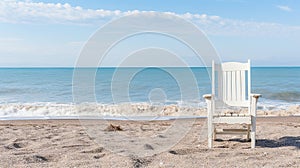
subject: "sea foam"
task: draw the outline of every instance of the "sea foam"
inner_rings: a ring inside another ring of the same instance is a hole
[[[187,104],[181,105],[175,104],[161,105],[146,103],[130,103],[112,104],[90,103],[73,104],[47,103],[39,102],[41,103],[16,103],[0,104],[0,117],[45,117],[49,116],[64,117],[73,117],[80,116],[78,117],[89,116],[103,117],[106,116],[119,117],[126,116],[130,117],[139,116],[206,116],[207,114],[205,103],[199,103],[199,106],[188,106]],[[266,114],[270,115],[280,113],[280,115],[284,115],[285,113],[293,115],[294,114],[300,113],[300,105],[297,104],[293,105],[283,104],[280,106],[276,106],[273,104],[267,104],[259,103],[258,108],[258,114]]]

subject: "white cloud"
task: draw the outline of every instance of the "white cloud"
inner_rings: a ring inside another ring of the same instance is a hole
[[[92,9],[85,9],[79,6],[76,7],[69,4],[51,3],[47,3],[39,2],[39,3],[28,1],[5,0],[0,2],[0,22],[13,23],[23,23],[52,24],[80,24],[97,25],[102,24],[112,19],[127,15],[142,13],[147,11],[132,10],[134,11],[106,10],[100,9],[96,10]],[[212,16],[204,14],[194,14],[188,13],[182,14],[178,14],[170,12],[166,12],[164,13],[180,16],[195,23],[200,29],[204,30],[207,34],[218,35],[230,35],[255,36],[262,35],[273,36],[300,35],[300,26],[288,26],[275,23],[271,23],[236,20],[223,18],[219,16]],[[288,6],[279,6],[277,7],[283,10],[291,10]]]
[[[0,21],[4,22],[15,23],[58,23],[87,23],[92,21],[90,20],[94,20],[106,18],[111,18],[117,16],[119,16],[121,12],[118,10],[113,11],[105,10],[99,9],[101,10],[82,9],[80,6],[74,7],[67,3],[63,4],[57,3],[41,3],[43,2],[38,3],[27,1],[5,0],[0,2]]]
[[[284,11],[291,12],[292,10],[289,6],[281,5],[277,5],[276,7],[281,10]]]

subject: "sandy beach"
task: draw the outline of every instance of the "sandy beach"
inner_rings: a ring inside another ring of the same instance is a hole
[[[140,150],[141,154],[149,153],[149,156],[135,155],[126,153],[126,149],[120,150],[115,150],[111,144],[116,143],[115,148],[126,148],[127,141],[132,137],[152,137],[174,125],[174,121],[115,121],[93,120],[84,121],[80,120],[30,120],[0,121],[0,167],[299,167],[300,163],[300,117],[259,117],[257,121],[257,146],[254,150],[250,148],[250,142],[246,142],[242,136],[220,136],[214,144],[214,149],[208,149],[206,139],[202,136],[205,136],[206,119],[197,119],[193,122],[189,119],[181,119],[178,124],[188,122],[192,123],[192,127],[182,139],[172,147],[164,149],[160,152],[152,155],[151,151],[155,151],[157,147],[154,143],[142,144],[144,148]],[[87,132],[86,122],[97,127],[98,131],[111,136],[110,145],[105,144],[101,144]],[[120,135],[125,138],[121,140],[112,139]],[[98,124],[107,128],[98,127]],[[138,147],[140,142],[136,142]],[[159,138],[163,139],[162,134]]]

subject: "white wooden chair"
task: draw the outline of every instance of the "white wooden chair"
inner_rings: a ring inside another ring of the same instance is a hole
[[[212,60],[212,94],[202,95],[205,99],[207,104],[208,118],[208,147],[211,148],[213,147],[213,141],[216,137],[217,134],[246,134],[248,141],[251,134],[251,148],[255,148],[256,120],[256,116],[257,100],[262,95],[258,94],[251,94],[251,74],[250,59],[247,63],[229,62],[220,64],[216,64]],[[223,129],[219,130],[215,129],[216,124],[247,124],[247,129]],[[242,114],[236,114],[232,108],[248,108],[246,113]],[[229,113],[224,113],[224,111],[228,111],[229,109]]]

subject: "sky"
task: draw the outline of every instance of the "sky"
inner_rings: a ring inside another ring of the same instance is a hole
[[[223,61],[246,61],[250,58],[254,66],[300,66],[300,1],[296,0],[199,0],[166,0],[162,1],[154,0],[111,0],[107,1],[101,0],[96,1],[78,0],[0,0],[0,67],[74,67],[84,45],[95,32],[101,27],[112,20],[131,14],[147,11],[151,11],[174,14],[193,23],[205,33]]]

